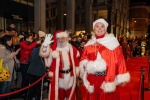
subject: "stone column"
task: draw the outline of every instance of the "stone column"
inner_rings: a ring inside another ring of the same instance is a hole
[[[86,3],[86,12],[85,19],[86,17],[85,22],[85,32],[89,34],[91,33],[92,21],[92,0],[87,0],[85,1]]]
[[[57,0],[57,13],[58,11],[57,15],[56,26],[56,30],[63,30],[64,28],[64,6],[63,8],[64,4],[63,6],[63,0]]]
[[[46,4],[45,0],[34,0],[34,32],[36,32],[36,33],[40,30],[46,32]]]
[[[67,0],[67,18],[66,16],[67,20],[66,18],[67,24],[66,22],[67,26],[66,24],[66,29],[71,29],[74,33],[75,27],[75,0]]]

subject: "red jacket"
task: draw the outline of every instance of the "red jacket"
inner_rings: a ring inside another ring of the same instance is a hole
[[[31,55],[32,50],[36,47],[37,43],[35,42],[34,42],[31,44],[29,44],[25,41],[24,41],[20,43],[20,49],[21,47],[20,54],[20,62],[23,63],[28,63],[30,55]]]

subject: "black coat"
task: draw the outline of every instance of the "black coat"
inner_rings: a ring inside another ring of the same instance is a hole
[[[45,73],[45,69],[44,62],[40,56],[39,55],[39,48],[35,48],[33,49],[29,62],[30,60],[30,63],[27,73],[31,75],[39,76],[43,76]]]

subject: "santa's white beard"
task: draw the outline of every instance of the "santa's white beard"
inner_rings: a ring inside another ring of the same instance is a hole
[[[57,48],[62,48],[66,47],[67,43],[68,42],[62,42],[64,43],[60,42],[62,43],[58,42],[57,46],[59,47]]]

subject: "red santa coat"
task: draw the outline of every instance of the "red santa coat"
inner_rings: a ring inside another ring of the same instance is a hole
[[[63,88],[67,90],[67,89],[72,88],[70,95],[69,100],[71,99],[75,89],[76,81],[76,72],[78,72],[79,68],[78,70],[79,62],[79,53],[77,49],[70,44],[68,43],[66,47],[61,49],[62,48],[58,48],[54,49],[52,47],[52,51],[48,58],[44,59],[48,61],[48,63],[46,64],[50,65],[50,71],[54,72],[53,77],[50,77],[51,82],[49,90],[49,100],[58,100],[58,94],[59,96],[58,91],[59,87]],[[66,78],[71,79],[72,82],[68,84],[66,84],[65,88],[64,86],[60,84],[65,81],[62,79],[63,75],[64,75],[66,74],[61,75],[63,74],[59,73],[59,70],[64,70],[62,66],[62,64],[59,51],[62,51],[62,56],[65,56],[62,58],[66,59],[67,57],[68,61],[63,62],[65,66],[67,66],[69,67],[65,69],[68,69],[72,67],[73,69],[74,70],[70,72],[69,76],[66,76]]]
[[[97,72],[101,72],[106,71],[106,74],[104,82],[101,84],[100,88],[105,92],[111,92],[115,91],[117,85],[123,82],[129,82],[130,78],[130,76],[126,69],[125,61],[123,55],[123,54],[118,41],[114,36],[113,34],[106,34],[104,38],[96,39],[94,35],[93,35],[91,40],[85,45],[85,48],[83,53],[81,57],[80,66],[80,71],[83,75],[83,81],[84,85],[89,92],[92,93],[93,93],[94,89],[94,87],[90,85],[90,83],[87,79],[87,75],[89,74],[93,74]],[[95,45],[94,45],[96,42],[100,44],[99,47],[95,47]]]

